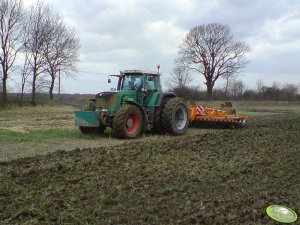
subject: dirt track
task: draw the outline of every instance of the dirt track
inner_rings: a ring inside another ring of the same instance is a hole
[[[17,224],[21,223],[32,224],[209,224],[279,224],[270,220],[265,213],[265,208],[271,204],[282,204],[292,208],[300,214],[300,114],[282,114],[273,116],[252,118],[248,127],[242,129],[224,130],[208,133],[192,133],[184,136],[154,140],[147,138],[118,146],[89,149],[76,149],[70,152],[60,151],[48,155],[0,163],[0,224]]]

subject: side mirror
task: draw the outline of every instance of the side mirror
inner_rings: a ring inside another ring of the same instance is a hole
[[[111,79],[109,77],[108,79],[108,83],[111,83]]]

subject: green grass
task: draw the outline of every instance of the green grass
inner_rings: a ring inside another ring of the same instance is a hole
[[[0,142],[12,143],[33,142],[37,142],[49,139],[61,139],[68,138],[72,139],[81,138],[88,138],[89,136],[82,135],[78,130],[60,129],[48,129],[46,130],[31,130],[27,132],[22,133],[24,132],[4,131],[0,131]]]
[[[108,127],[104,135],[82,135],[79,130],[74,124],[74,112],[76,108],[71,106],[55,105],[45,105],[33,107],[28,106],[22,107],[11,105],[4,108],[0,108],[0,160],[7,160],[20,157],[31,156],[37,154],[44,154],[55,151],[59,149],[71,150],[77,147],[81,148],[116,145],[124,142],[111,137],[112,130]],[[249,120],[256,117],[267,116],[280,113],[295,112],[300,112],[300,105],[298,101],[291,105],[286,102],[281,102],[277,104],[273,102],[247,101],[234,101],[233,104],[236,109],[238,114],[245,114],[249,116]],[[202,133],[215,132],[216,130],[190,128],[187,133]],[[200,102],[209,106],[217,106],[221,104],[221,101]],[[150,137],[148,135],[142,135],[141,139],[150,139],[155,141],[155,136]],[[165,138],[158,135],[157,138]]]

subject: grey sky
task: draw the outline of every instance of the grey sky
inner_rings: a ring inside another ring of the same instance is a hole
[[[160,63],[163,83],[167,80],[174,65],[174,60],[177,55],[178,46],[191,28],[198,25],[215,22],[229,25],[236,40],[246,42],[252,50],[247,55],[250,62],[239,77],[250,87],[255,87],[256,80],[260,79],[267,85],[275,81],[283,83],[287,82],[296,84],[300,83],[300,0],[294,0],[168,0],[47,0],[64,18],[68,25],[75,28],[81,40],[81,54],[79,66],[79,71],[93,72],[98,74],[79,72],[75,80],[69,79],[63,81],[63,91],[67,93],[96,93],[100,91],[108,90],[116,84],[107,84],[107,74],[118,74],[120,70],[129,69],[139,69],[156,70],[155,65]],[[204,89],[205,87],[199,75],[194,78],[194,85],[200,85]],[[33,1],[25,0],[25,4],[28,5]],[[221,79],[215,86],[221,86]]]

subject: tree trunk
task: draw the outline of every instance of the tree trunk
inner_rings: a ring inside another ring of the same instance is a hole
[[[50,89],[49,96],[50,96],[50,100],[53,100],[54,99],[53,90],[54,89]]]
[[[36,107],[36,71],[35,73],[34,71],[33,76],[32,90],[31,103],[34,107],[35,105]]]
[[[0,64],[2,65],[2,75],[3,73],[2,82],[2,99],[4,104],[6,104],[8,102],[7,95],[7,76],[8,78],[7,66],[5,65]]]
[[[20,106],[23,106],[24,102],[24,92],[22,90],[20,102]]]
[[[229,77],[226,78],[225,92],[225,97],[227,97],[228,93]]]
[[[21,92],[21,96],[20,105],[23,106],[24,102],[24,95],[25,83],[22,82]]]
[[[55,81],[55,77],[53,74],[51,77],[51,83],[49,92],[50,100],[53,100],[54,98],[53,92],[54,88]]]
[[[7,102],[7,89],[6,80],[7,76],[5,76],[5,73],[2,80],[3,89],[2,92],[2,99],[4,104],[8,103]]]
[[[212,97],[213,84],[211,82],[207,82],[206,84],[207,88],[207,98],[209,101]]]

